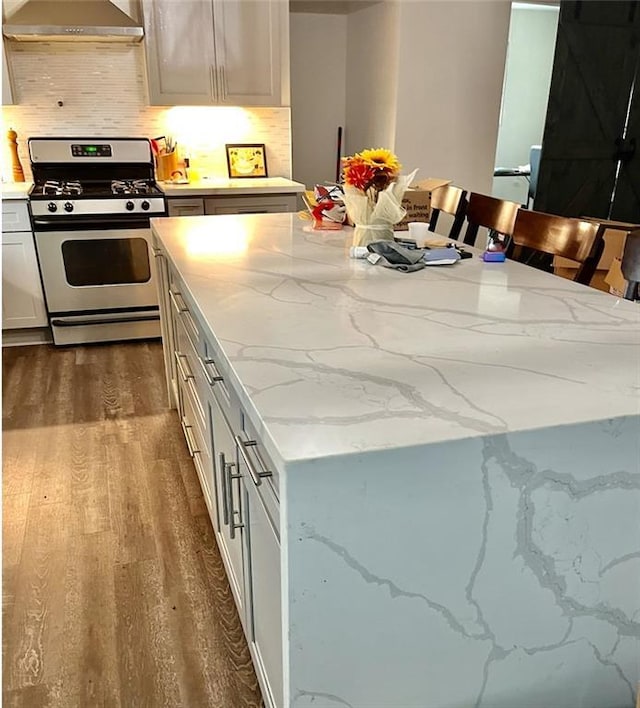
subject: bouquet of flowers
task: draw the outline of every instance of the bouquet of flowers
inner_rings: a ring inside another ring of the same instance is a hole
[[[401,166],[396,155],[386,148],[364,150],[352,156],[343,158],[344,200],[348,215],[355,226],[353,241],[353,246],[361,246],[382,239],[393,240],[393,226],[403,218],[406,212],[401,205],[404,192],[415,176],[417,170],[404,177],[400,175]]]

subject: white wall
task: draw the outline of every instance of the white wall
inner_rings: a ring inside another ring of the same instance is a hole
[[[530,146],[542,142],[552,70],[559,11],[559,7],[536,5],[514,4],[512,11],[501,117],[496,154],[496,166],[511,167],[528,164]],[[493,195],[525,204],[529,185],[525,178],[498,177],[494,179]]]
[[[310,188],[315,184],[335,180],[337,155],[337,127],[345,127],[346,113],[347,19],[347,15],[321,14],[311,14],[295,12],[290,14],[292,168],[293,179],[302,182]]]
[[[408,170],[413,167],[420,168],[419,177],[438,177],[452,179],[455,184],[470,190],[490,194],[496,145],[510,13],[510,2],[476,0],[466,2],[452,1],[400,2],[400,70],[397,99],[396,151]]]
[[[348,15],[347,77],[347,115],[345,141],[345,154],[352,154],[369,147],[387,147],[393,150],[395,135],[397,76],[398,72],[398,21],[399,3],[385,2],[380,4],[363,8]]]

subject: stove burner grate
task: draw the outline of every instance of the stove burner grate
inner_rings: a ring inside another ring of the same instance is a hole
[[[47,180],[44,184],[42,190],[44,195],[59,196],[75,196],[83,194],[83,188],[80,182],[76,181]]]
[[[150,194],[153,193],[153,187],[145,180],[138,179],[136,180],[113,180],[111,183],[111,190],[113,194],[140,195]]]

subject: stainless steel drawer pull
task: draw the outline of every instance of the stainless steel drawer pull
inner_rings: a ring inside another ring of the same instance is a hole
[[[183,300],[181,306],[177,300],[179,296],[182,301],[182,298],[178,292],[174,292],[170,287],[169,290],[169,295],[172,302],[176,311],[180,314],[189,310]]]
[[[256,468],[249,456],[246,448],[249,447],[256,446],[258,442],[253,440],[245,441],[238,435],[234,436],[239,451],[249,471],[251,478],[256,486],[260,486],[263,478],[269,477],[273,476],[273,471],[266,469],[260,473]]]
[[[194,379],[194,375],[190,371],[186,371],[183,364],[182,359],[188,359],[186,355],[176,351],[175,354],[177,366],[180,374],[185,383],[190,379]]]
[[[216,382],[222,382],[225,378],[218,372],[214,359],[208,358],[203,361],[201,361],[205,375],[209,384],[212,385]],[[213,375],[209,372],[208,367],[212,367],[215,373]]]
[[[229,510],[227,490],[227,485],[226,464],[224,452],[219,452],[219,464],[222,486],[223,517],[223,525],[229,525]]]
[[[237,465],[233,462],[226,462],[224,453],[220,453],[219,457],[223,480],[223,515],[225,524],[229,525],[230,538],[234,539],[236,530],[244,527],[242,522],[236,524],[234,517],[241,512],[233,509],[233,503],[232,480],[241,478],[242,474],[233,474],[232,470]]]
[[[200,452],[191,434],[192,426],[186,423],[184,417],[181,422],[187,445],[190,456],[193,457]]]
[[[188,327],[185,327],[185,330],[187,330],[187,334],[194,348],[197,352],[197,341],[199,340],[200,334],[199,330],[189,310],[187,308],[181,312],[182,316]],[[188,329],[192,330],[190,335]]]

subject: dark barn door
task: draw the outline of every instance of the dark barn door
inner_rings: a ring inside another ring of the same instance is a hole
[[[561,1],[558,30],[536,196],[534,206],[536,210],[568,216],[586,215],[640,223],[640,0]]]

